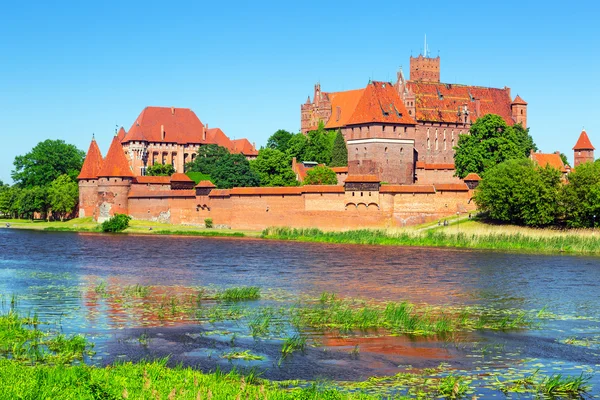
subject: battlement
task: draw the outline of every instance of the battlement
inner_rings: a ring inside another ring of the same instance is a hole
[[[440,57],[433,58],[425,57],[422,54],[417,57],[410,57],[410,74],[409,79],[413,81],[436,82],[440,82]]]

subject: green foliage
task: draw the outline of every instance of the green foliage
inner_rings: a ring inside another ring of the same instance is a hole
[[[34,219],[34,213],[38,212],[44,215],[47,214],[50,205],[48,201],[48,190],[43,187],[37,187],[33,187],[19,188],[15,188],[15,195],[12,199],[14,202],[10,206],[13,213],[22,218],[27,218]]]
[[[598,226],[600,222],[600,163],[595,162],[579,164],[573,172],[569,174],[569,183],[563,187],[562,202],[564,206],[565,220],[570,227],[590,227],[594,225]]]
[[[199,148],[198,155],[194,161],[186,165],[189,172],[199,172],[210,176],[213,183],[219,188],[248,187],[259,186],[260,179],[255,172],[251,170],[248,160],[241,154],[230,154],[226,148],[216,145],[206,145]]]
[[[489,217],[494,220],[529,226],[540,226],[554,224],[559,213],[559,197],[561,186],[561,172],[551,167],[540,168],[528,159],[513,159],[501,163],[489,169],[474,194],[474,199],[480,210],[488,213]]]
[[[103,222],[101,228],[103,232],[120,232],[128,228],[131,217],[127,215],[123,214],[116,214],[111,218]]]
[[[204,221],[206,229],[207,228],[212,228],[213,226],[213,222],[212,218],[206,218]]]
[[[295,175],[291,168],[288,157],[281,150],[270,148],[264,148],[259,151],[257,158],[251,162],[251,169],[257,174],[260,179],[261,186],[296,186],[298,183]]]
[[[158,163],[151,166],[146,169],[146,175],[149,176],[170,176],[174,174],[176,172],[174,167],[170,164],[160,164]]]
[[[18,206],[17,199],[21,190],[15,186],[10,187],[6,187],[0,190],[0,212],[3,216],[7,216],[18,217]]]
[[[292,136],[289,141],[286,153],[290,161],[294,156],[299,162],[306,161],[313,161],[324,164],[330,164],[332,155],[333,147],[336,136],[336,132],[326,130],[322,121],[317,130],[311,131],[306,134],[298,133]]]
[[[250,287],[239,287],[229,288],[224,290],[217,293],[216,298],[220,300],[227,301],[237,301],[256,300],[260,299],[261,296],[259,287],[252,286]]]
[[[478,119],[471,127],[469,136],[460,134],[454,158],[457,176],[463,178],[469,173],[476,173],[484,177],[486,170],[506,160],[526,158],[532,149],[537,150],[533,140],[526,129],[520,124],[509,126],[499,115],[488,114]]]
[[[330,167],[343,167],[348,165],[348,153],[347,146],[342,133],[338,131],[335,137],[333,146]]]
[[[197,184],[201,181],[212,181],[211,177],[207,174],[204,174],[200,172],[186,172],[186,175],[191,179]]]
[[[570,164],[569,164],[567,156],[563,153],[560,153],[560,157],[562,161],[565,166],[570,166]]]
[[[290,132],[281,129],[278,130],[268,139],[266,147],[271,149],[275,149],[280,151],[286,153],[289,146],[289,141],[294,135]]]
[[[16,185],[23,188],[40,187],[48,185],[61,175],[65,174],[75,181],[82,167],[85,153],[74,146],[61,140],[49,140],[38,143],[30,152],[22,156],[17,156],[14,161],[14,169],[11,175]]]
[[[298,162],[306,161],[304,157],[306,152],[306,149],[308,145],[308,140],[307,136],[301,133],[297,133],[292,136],[288,142],[288,147],[286,151],[287,156],[290,161],[295,157]]]
[[[79,194],[78,191],[78,184],[72,180],[68,175],[61,175],[51,183],[48,189],[48,197],[52,211],[59,214],[62,221],[66,215],[72,212],[78,201]]]
[[[317,166],[307,170],[306,176],[302,184],[309,185],[337,185],[337,178],[336,174],[332,169],[325,166]]]

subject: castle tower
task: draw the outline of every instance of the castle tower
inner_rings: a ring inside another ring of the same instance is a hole
[[[89,148],[80,173],[78,177],[79,193],[79,218],[90,216],[95,217],[95,211],[97,203],[98,183],[98,174],[102,168],[103,160],[100,150],[94,138],[92,138]]]
[[[120,141],[117,135],[115,135],[101,169],[98,174],[97,205],[97,211],[95,215],[98,222],[103,222],[111,217],[115,214],[128,214],[128,195],[134,176],[129,166]]]
[[[512,103],[511,102],[511,107],[512,117],[515,123],[522,123],[523,128],[527,128],[527,104],[518,94]]]
[[[574,167],[576,167],[580,164],[588,162],[594,162],[594,148],[586,132],[585,129],[581,132],[579,139],[573,148],[574,152]]]
[[[410,72],[409,79],[413,81],[434,82],[440,82],[440,57],[432,58],[420,55],[417,58],[410,56]]]

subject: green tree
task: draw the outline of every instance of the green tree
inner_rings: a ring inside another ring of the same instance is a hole
[[[330,167],[343,167],[348,165],[348,151],[347,146],[342,133],[338,131],[335,137],[333,145],[331,160]]]
[[[23,188],[17,191],[15,198],[13,199],[14,203],[11,207],[12,212],[16,214],[17,217],[22,218],[34,219],[36,213],[40,213],[42,217],[46,217],[49,207],[48,199],[46,187],[35,186],[37,187],[33,187]]]
[[[337,178],[336,174],[332,169],[325,166],[317,166],[307,170],[306,178],[303,180],[303,184],[308,185],[337,185]]]
[[[567,157],[564,153],[560,153],[560,157],[562,161],[565,166],[570,166],[570,165],[568,161]]]
[[[561,172],[549,166],[541,168],[528,159],[522,158],[509,160],[503,162],[490,168],[475,191],[474,200],[481,211],[487,212],[491,219],[499,221],[531,226],[542,226],[554,223],[559,213],[559,198],[561,186]]]
[[[596,162],[592,163],[582,163],[572,172],[568,175],[569,183],[564,186],[562,193],[562,201],[565,221],[569,227],[585,227],[598,226],[600,222],[600,163]]]
[[[77,149],[74,145],[68,144],[61,140],[49,140],[38,143],[30,152],[22,156],[17,156],[13,163],[15,168],[12,172],[11,176],[17,186],[25,188],[29,188],[37,186],[47,186],[53,181],[61,175],[65,174],[75,181],[81,169],[85,155],[83,151]]]
[[[13,206],[15,202],[18,189],[14,187],[5,186],[0,189],[0,215],[6,217],[10,217],[14,216]]]
[[[194,161],[187,164],[186,170],[192,172],[200,172],[212,176],[213,171],[219,162],[230,154],[226,148],[215,144],[200,146],[197,156]]]
[[[174,174],[175,172],[175,168],[170,164],[158,164],[158,163],[151,166],[146,169],[146,175],[149,176],[170,176]]]
[[[251,169],[259,176],[261,186],[294,186],[298,185],[295,174],[292,170],[287,156],[281,150],[269,148],[265,148],[260,150],[256,159],[250,163]]]
[[[286,152],[289,146],[289,142],[293,135],[292,133],[285,130],[278,130],[268,139],[266,147],[272,149],[276,149],[284,153]]]
[[[115,214],[113,217],[107,220],[102,223],[101,228],[103,232],[120,232],[128,228],[131,217],[127,215],[123,214]]]
[[[471,127],[469,135],[460,135],[454,156],[456,175],[461,178],[472,172],[484,176],[486,170],[506,160],[526,158],[532,149],[537,149],[527,130],[520,124],[509,126],[499,115],[488,114],[478,119]]]
[[[260,179],[255,172],[251,170],[249,162],[242,154],[230,154],[226,148],[216,145],[206,145],[199,148],[198,155],[194,161],[187,164],[188,172],[198,172],[209,175],[213,183],[219,188],[246,187],[260,185]]]
[[[292,136],[288,142],[288,147],[286,153],[290,162],[295,157],[298,162],[306,161],[305,156],[306,150],[308,146],[308,140],[307,136],[301,133],[297,133]]]
[[[336,135],[336,133],[325,130],[322,120],[319,124],[318,129],[307,133],[308,141],[305,151],[303,161],[314,161],[318,163],[329,164],[331,161],[333,146]]]
[[[48,189],[48,195],[50,206],[53,212],[58,213],[62,222],[66,215],[71,213],[74,209],[78,201],[78,184],[72,180],[68,175],[61,175],[51,183]]]

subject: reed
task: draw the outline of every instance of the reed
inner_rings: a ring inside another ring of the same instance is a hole
[[[234,351],[225,353],[220,357],[229,360],[239,359],[244,360],[263,360],[264,356],[257,355],[250,352],[252,351],[249,350],[246,350],[242,351]]]
[[[216,295],[216,299],[224,301],[241,301],[256,300],[260,299],[260,287],[251,286],[249,287],[238,287],[230,288],[220,291]]]
[[[578,376],[564,376],[560,374],[552,375],[544,378],[539,386],[539,391],[544,394],[552,396],[579,396],[585,393],[589,390],[588,382],[591,378],[591,376],[582,374]]]

